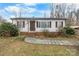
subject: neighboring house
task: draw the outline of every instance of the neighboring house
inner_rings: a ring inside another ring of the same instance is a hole
[[[44,30],[48,30],[50,32],[58,32],[59,31],[59,27],[65,27],[65,23],[66,19],[64,18],[11,18],[13,24],[17,25],[17,26],[20,30],[20,32],[43,32]]]

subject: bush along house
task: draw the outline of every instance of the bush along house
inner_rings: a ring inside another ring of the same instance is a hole
[[[41,33],[45,30],[49,31],[51,33],[57,33],[59,30],[60,25],[61,27],[65,27],[66,25],[66,19],[64,18],[11,18],[13,24],[15,24],[19,29],[22,34],[29,33]]]

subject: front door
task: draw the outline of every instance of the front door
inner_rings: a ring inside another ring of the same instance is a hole
[[[35,31],[35,21],[30,21],[30,31]]]

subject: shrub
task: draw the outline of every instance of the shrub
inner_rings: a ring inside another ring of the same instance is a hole
[[[43,30],[43,35],[46,37],[52,37],[52,33],[51,33],[47,30]]]
[[[0,36],[17,36],[18,34],[18,28],[14,25],[10,23],[2,23],[0,26]]]
[[[43,30],[43,35],[46,37],[50,36],[49,35],[49,31],[47,30]]]
[[[19,34],[19,30],[18,29],[14,24],[11,31],[10,30],[10,35],[13,36],[17,36]]]
[[[64,27],[61,31],[63,34],[67,36],[71,35],[75,35],[75,30],[73,28],[69,27]]]

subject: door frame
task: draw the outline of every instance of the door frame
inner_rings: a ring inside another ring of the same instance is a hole
[[[30,20],[29,23],[29,32],[34,32],[35,32],[36,28],[36,25],[35,20]],[[30,29],[30,22],[33,21],[34,21],[34,30],[32,31]]]

